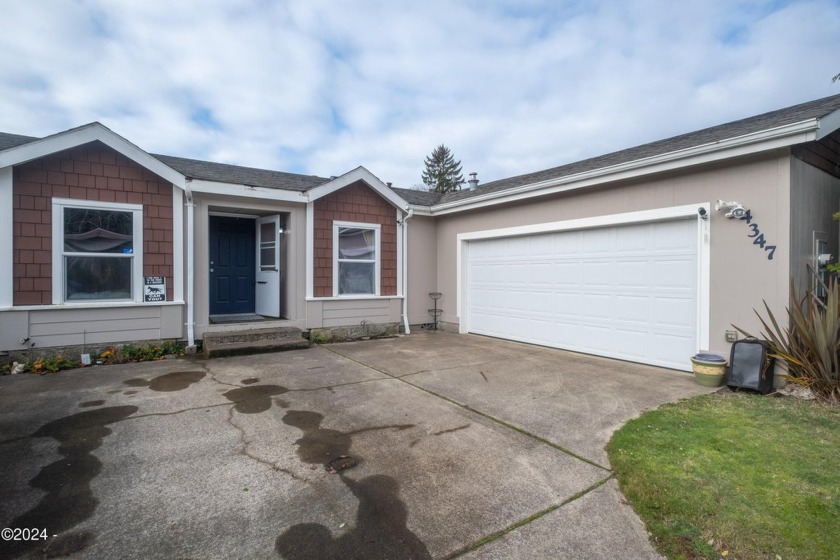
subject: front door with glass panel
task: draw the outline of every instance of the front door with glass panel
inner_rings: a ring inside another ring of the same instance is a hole
[[[281,268],[280,241],[280,219],[279,215],[275,215],[256,219],[256,258],[257,264],[256,268],[255,309],[257,314],[272,317],[280,317]]]

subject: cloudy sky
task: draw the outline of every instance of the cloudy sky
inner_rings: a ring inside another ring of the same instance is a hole
[[[840,92],[840,82],[830,81],[840,70],[840,0],[687,0],[354,0],[0,0],[0,131],[40,137],[96,120],[150,152],[325,176],[338,175],[362,164],[382,179],[407,188],[419,184],[424,158],[440,142],[451,148],[466,173],[476,171],[484,182],[561,164]]]

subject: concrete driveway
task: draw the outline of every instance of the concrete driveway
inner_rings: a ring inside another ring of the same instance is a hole
[[[7,376],[0,379],[0,527],[46,530],[47,540],[0,541],[0,557],[149,558],[498,558],[615,557],[656,558],[640,520],[622,501],[603,449],[614,429],[647,408],[705,392],[686,374],[481,337],[425,332],[401,338],[341,344],[275,354],[204,361],[178,360],[70,371],[44,376]]]

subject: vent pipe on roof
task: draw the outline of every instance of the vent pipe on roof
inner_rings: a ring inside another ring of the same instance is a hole
[[[469,174],[470,179],[468,182],[470,192],[471,191],[475,191],[478,187],[479,181],[477,178],[477,172],[473,172]]]

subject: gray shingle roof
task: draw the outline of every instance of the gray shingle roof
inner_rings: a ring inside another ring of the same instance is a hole
[[[304,192],[329,181],[329,179],[315,176],[311,176],[261,169],[203,161],[177,157],[152,154],[152,156],[184,175],[190,178],[260,187],[272,188]],[[0,132],[0,151],[25,144],[40,138],[4,133]]]
[[[438,203],[443,195],[440,193],[434,192],[430,192],[427,190],[419,190],[399,188],[392,187],[392,190],[397,193],[400,197],[411,205],[426,206],[431,206]]]
[[[329,181],[328,178],[295,174],[269,170],[203,161],[177,157],[152,154],[152,156],[189,178],[259,187],[272,188],[304,192]]]
[[[508,189],[604,168],[737,137],[815,118],[820,118],[840,109],[840,95],[835,95],[763,114],[619,151],[560,166],[544,170],[489,182],[472,191],[465,190],[446,193],[438,203],[444,203],[467,199],[474,196],[504,191]]]
[[[615,152],[544,170],[489,182],[480,186],[476,191],[462,190],[443,195],[426,191],[397,188],[393,189],[398,195],[411,204],[421,206],[433,206],[438,204],[468,199],[475,196],[503,192],[509,189],[605,168],[729,139],[815,118],[820,118],[840,109],[840,94],[782,109]],[[303,192],[330,181],[326,178],[160,155],[151,155],[186,176],[196,179]],[[0,133],[0,151],[39,139],[35,137]]]
[[[26,136],[4,133],[0,132],[0,150],[4,150],[28,143],[38,139],[35,137]]]

